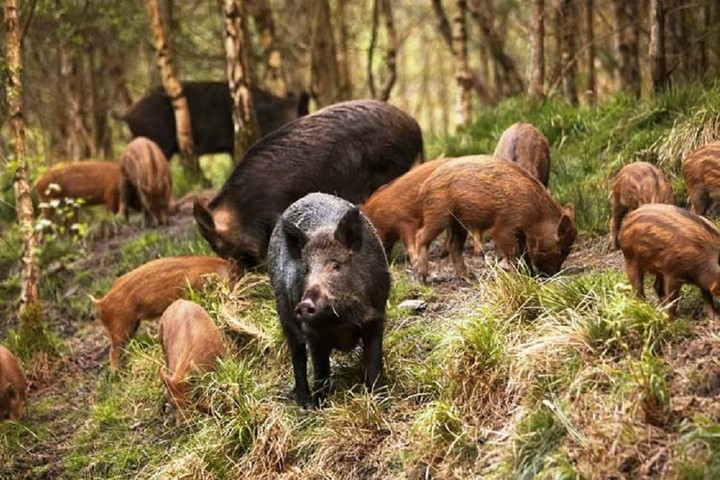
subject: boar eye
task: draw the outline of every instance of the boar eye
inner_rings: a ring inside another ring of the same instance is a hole
[[[339,271],[341,267],[340,263],[336,261],[333,261],[331,264],[333,270],[335,271]]]

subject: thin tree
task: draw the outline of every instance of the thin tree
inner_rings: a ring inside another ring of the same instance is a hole
[[[391,0],[374,0],[373,5],[373,23],[371,31],[371,40],[368,52],[368,80],[370,91],[372,96],[383,101],[387,101],[390,97],[390,93],[395,83],[397,74],[396,72],[397,40],[393,18]],[[376,88],[373,70],[373,56],[377,40],[377,35],[380,11],[381,9],[385,22],[385,27],[387,38],[387,47],[385,61],[387,71],[385,79],[378,92]]]
[[[544,0],[533,0],[532,4],[533,22],[531,38],[530,69],[529,95],[535,99],[543,98],[544,94],[543,86],[545,65],[544,58]]]
[[[594,4],[593,0],[586,0],[585,5],[585,20],[586,40],[587,44],[586,48],[587,60],[587,76],[586,97],[588,104],[593,105],[596,100],[596,79],[595,60],[596,52],[594,30],[593,20],[594,16]]]
[[[241,159],[245,152],[259,136],[259,129],[248,84],[247,68],[248,62],[248,56],[246,38],[246,13],[244,0],[223,0],[223,16],[224,24],[223,33],[227,65],[227,75],[233,106],[234,138],[234,152],[236,164]]]
[[[317,103],[321,107],[335,103],[342,100],[341,94],[339,70],[337,59],[334,37],[331,20],[330,8],[328,0],[314,0],[314,15],[312,21],[311,59],[311,87]]]
[[[287,96],[287,83],[285,77],[283,57],[278,45],[275,25],[271,9],[268,0],[252,0],[247,7],[247,10],[251,11],[257,31],[260,37],[260,43],[266,62],[266,66],[262,80],[265,89],[277,96],[282,97]],[[245,78],[251,78],[247,74]]]
[[[183,162],[187,169],[195,175],[200,171],[197,157],[195,153],[192,131],[190,114],[187,100],[184,94],[177,70],[173,62],[172,55],[169,47],[165,24],[160,14],[158,0],[145,0],[145,5],[149,15],[154,35],[157,65],[161,75],[163,85],[172,102],[175,118],[177,139]]]
[[[338,60],[340,80],[340,84],[341,98],[353,98],[352,66],[350,49],[348,41],[349,39],[349,34],[347,22],[347,11],[349,0],[339,0],[337,10],[338,34]]]
[[[654,92],[658,92],[666,87],[668,82],[666,63],[665,40],[664,32],[665,14],[663,0],[650,0],[650,37],[649,48],[650,64],[652,87]]]
[[[453,46],[456,53],[456,80],[458,89],[457,94],[456,117],[455,125],[459,129],[466,129],[469,125],[471,113],[471,99],[470,94],[471,78],[468,58],[466,17],[467,17],[467,0],[457,0],[456,5],[456,11],[453,20]]]
[[[578,101],[576,82],[577,62],[576,63],[577,53],[576,45],[577,27],[577,13],[572,0],[562,0],[561,7],[563,36],[562,64],[563,62],[562,75],[563,91],[566,98],[572,105],[577,105]]]
[[[8,77],[6,88],[9,107],[9,116],[15,154],[15,176],[14,187],[17,217],[22,237],[21,272],[21,288],[20,307],[21,319],[30,306],[37,305],[39,300],[39,281],[40,273],[35,254],[37,250],[37,240],[34,229],[34,215],[27,175],[27,164],[25,156],[25,131],[23,115],[22,94],[22,62],[18,14],[17,0],[5,0],[4,9],[4,19],[6,30],[6,50]]]

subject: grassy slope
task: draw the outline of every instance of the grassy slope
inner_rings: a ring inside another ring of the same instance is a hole
[[[218,320],[234,353],[216,372],[199,379],[201,400],[213,407],[211,417],[190,411],[177,423],[165,409],[157,368],[163,358],[150,321],[130,345],[124,370],[117,377],[107,373],[105,351],[95,352],[106,341],[97,323],[88,323],[91,307],[84,293],[101,294],[116,276],[157,256],[206,251],[203,243],[194,233],[144,233],[123,243],[90,245],[91,263],[76,263],[72,247],[60,245],[46,256],[46,267],[58,259],[71,266],[45,276],[43,288],[54,330],[67,337],[64,357],[45,379],[31,396],[24,425],[8,423],[0,426],[0,475],[118,478],[446,478],[532,478],[625,477],[712,478],[720,474],[720,382],[718,321],[701,318],[701,301],[693,289],[686,289],[678,320],[671,323],[650,305],[632,300],[616,255],[605,255],[599,235],[607,230],[607,180],[619,166],[638,158],[660,162],[672,176],[684,151],[692,149],[717,122],[711,112],[720,106],[720,90],[672,92],[649,104],[622,98],[595,109],[574,109],[553,101],[538,106],[516,99],[480,116],[468,135],[432,141],[428,155],[491,152],[503,128],[520,119],[535,123],[551,140],[553,159],[551,189],[560,199],[575,203],[585,247],[570,259],[577,272],[541,284],[522,275],[510,276],[490,266],[479,271],[480,279],[468,285],[439,283],[423,288],[409,280],[403,264],[393,265],[394,282],[385,341],[385,359],[389,390],[386,395],[369,395],[360,388],[359,352],[333,355],[334,392],[325,410],[301,411],[291,403],[291,369],[266,277],[249,276],[231,292],[223,285],[191,295]],[[429,302],[426,311],[416,314],[397,308],[406,298],[421,298]],[[90,358],[90,368],[76,360]],[[66,295],[72,284],[80,290]]]

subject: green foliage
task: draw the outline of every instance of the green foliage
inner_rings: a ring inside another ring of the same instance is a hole
[[[516,429],[517,439],[515,443],[513,468],[517,474],[517,478],[524,479],[535,478],[543,468],[549,454],[555,449],[566,433],[561,422],[557,418],[555,413],[545,404],[539,404],[534,410],[530,412],[521,420]]]
[[[18,328],[9,330],[7,341],[7,348],[11,350],[14,354],[27,365],[36,355],[41,354],[48,358],[57,357],[62,350],[62,343],[54,332],[50,331],[44,318],[44,314],[41,304],[35,303],[26,306],[20,317],[20,324]]]

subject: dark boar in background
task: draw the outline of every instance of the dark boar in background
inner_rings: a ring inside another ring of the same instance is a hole
[[[613,249],[619,249],[618,235],[623,220],[626,215],[643,204],[660,203],[675,204],[675,197],[669,182],[661,170],[648,162],[635,162],[623,167],[615,178],[611,195],[611,245]]]
[[[0,345],[0,421],[11,419],[18,421],[22,415],[27,392],[26,380],[22,368],[18,359],[4,346]]]
[[[574,208],[570,205],[563,207],[551,197],[547,189],[526,171],[513,162],[487,156],[461,157],[440,167],[427,179],[420,189],[419,196],[423,209],[423,225],[417,234],[418,259],[415,266],[415,275],[423,281],[427,277],[429,244],[444,230],[451,228],[450,256],[457,276],[461,277],[467,274],[462,252],[468,230],[482,232],[487,230],[493,239],[496,247],[505,259],[511,261],[527,253],[532,267],[545,274],[552,275],[558,272],[569,253],[577,234],[574,222]]]
[[[170,169],[166,158],[157,145],[150,139],[143,137],[138,137],[129,143],[120,157],[121,182],[119,208],[119,214],[127,218],[128,204],[128,198],[133,190],[137,192],[142,208],[145,226],[149,226],[153,221],[157,225],[167,225],[172,199],[172,181]]]
[[[226,152],[233,155],[233,136],[232,103],[227,82],[182,82],[183,91],[187,99],[190,112],[192,133],[197,155]],[[152,89],[132,106],[121,118],[126,121],[133,137],[145,136],[158,144],[168,160],[179,151],[177,140],[174,114],[171,101],[161,85]],[[253,88],[252,93],[255,110],[262,135],[266,135],[293,119],[307,114],[309,97],[306,92],[291,94],[284,98],[277,97],[267,92]]]
[[[672,304],[669,311],[671,316],[675,315],[681,286],[687,283],[699,286],[704,302],[707,315],[715,315],[719,312],[712,297],[720,294],[720,231],[711,223],[702,217],[675,206],[662,204],[650,204],[641,206],[626,216],[620,229],[619,242],[625,261],[625,272],[638,297],[644,298],[643,280],[645,272],[656,275],[654,286],[658,296],[665,305]]]
[[[270,241],[268,262],[271,281],[274,289],[278,314],[291,353],[295,383],[295,400],[302,407],[310,402],[311,391],[307,379],[307,344],[312,358],[314,374],[313,397],[315,404],[320,404],[325,395],[330,373],[329,355],[333,349],[350,350],[361,340],[363,344],[364,374],[365,384],[369,390],[382,383],[382,342],[386,303],[390,286],[390,274],[383,248],[372,225],[357,207],[342,199],[322,193],[313,193],[295,202],[285,211],[275,227]]]
[[[547,139],[536,127],[528,123],[515,123],[503,132],[494,152],[494,157],[513,161],[526,170],[546,187],[548,186],[550,169],[550,148]]]
[[[200,231],[216,253],[222,257],[235,259],[241,267],[251,268],[264,261],[271,232],[279,216],[294,201],[312,192],[330,193],[356,204],[362,202],[379,187],[406,172],[414,161],[423,160],[423,143],[420,128],[415,120],[400,110],[383,102],[371,100],[361,100],[341,103],[327,107],[311,115],[294,120],[261,140],[251,147],[218,194],[207,207],[195,203],[194,212]]]
[[[713,142],[702,147],[690,154],[682,163],[682,173],[686,185],[688,200],[691,212],[701,215],[705,215],[712,204],[720,201],[720,142]]]

